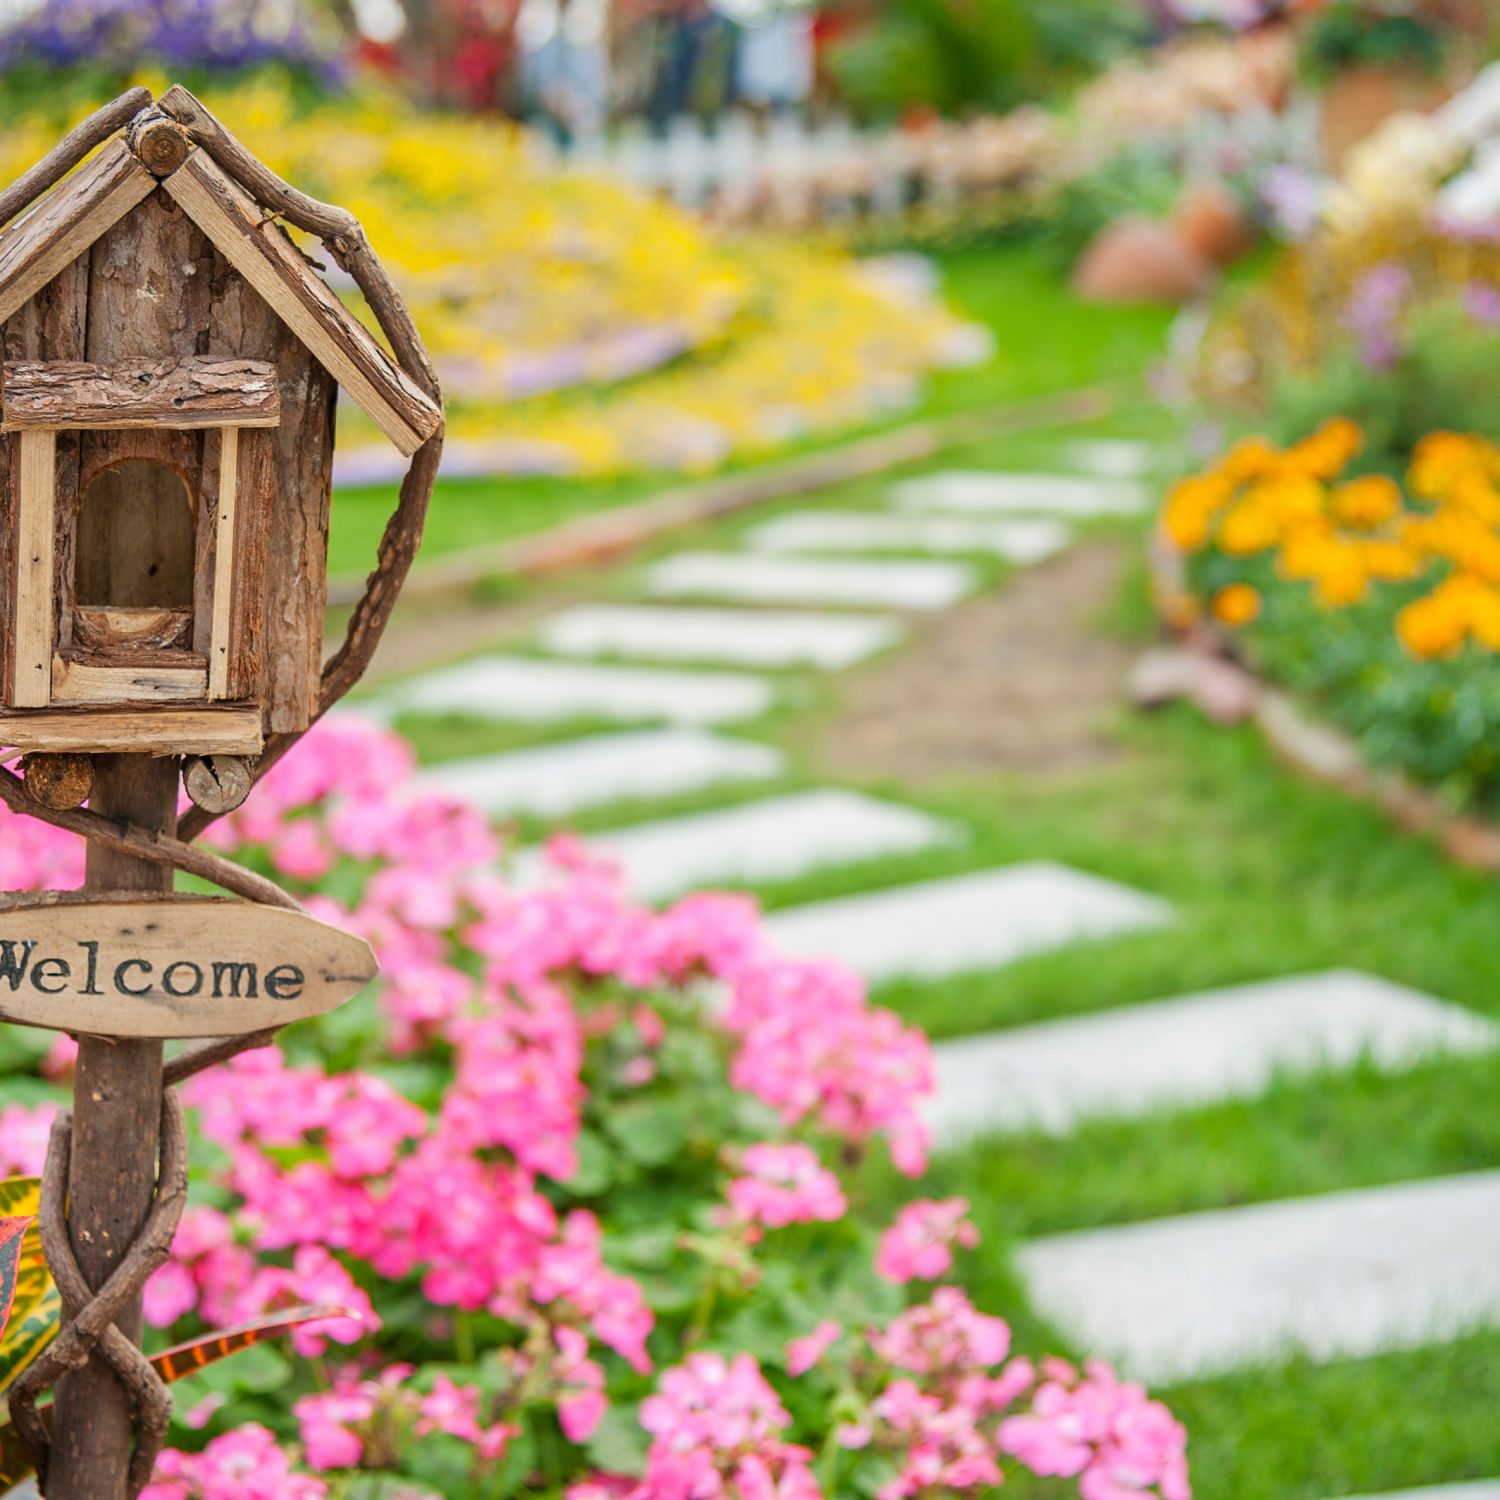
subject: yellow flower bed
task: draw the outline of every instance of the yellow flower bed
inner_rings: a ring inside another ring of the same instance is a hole
[[[1363,444],[1358,426],[1337,418],[1286,450],[1254,437],[1235,445],[1211,469],[1177,483],[1167,498],[1161,521],[1174,546],[1187,557],[1215,558],[1204,591],[1213,616],[1232,628],[1248,625],[1262,614],[1261,591],[1268,586],[1307,586],[1320,609],[1337,610],[1365,602],[1379,584],[1420,585],[1427,590],[1401,604],[1391,623],[1409,654],[1422,660],[1454,655],[1468,643],[1488,652],[1500,652],[1500,447],[1478,437],[1446,432],[1430,433],[1412,456],[1405,493],[1395,481],[1377,473],[1342,479]],[[1270,560],[1272,574],[1230,578],[1236,560]]]
[[[955,332],[954,322],[936,307],[895,299],[868,282],[854,262],[837,253],[788,244],[727,245],[666,204],[612,182],[537,172],[518,130],[495,121],[417,113],[392,96],[372,92],[301,110],[287,86],[266,79],[211,96],[207,102],[266,164],[298,186],[355,212],[404,290],[446,379],[454,435],[495,444],[499,464],[597,475],[643,464],[698,468],[774,447],[789,437],[855,421],[914,396],[918,379],[942,357]],[[15,176],[51,145],[56,132],[22,119],[0,131],[0,178]]]

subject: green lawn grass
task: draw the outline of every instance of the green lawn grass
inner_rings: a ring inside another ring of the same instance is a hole
[[[1160,350],[1169,315],[1163,308],[1088,309],[1065,294],[1040,247],[1022,243],[956,252],[939,261],[947,294],[959,312],[994,331],[995,357],[977,368],[936,373],[923,402],[915,409],[856,431],[824,435],[790,447],[776,459],[835,446],[856,436],[917,419],[1134,375]],[[649,471],[587,481],[546,476],[439,480],[433,499],[423,545],[424,558],[446,555],[544,530],[589,512],[638,500],[685,483],[682,474]],[[362,577],[371,565],[380,534],[395,503],[394,485],[338,490],[333,500],[329,566],[331,576]]]
[[[1185,707],[1146,717],[1119,710],[1111,727],[1121,755],[1105,768],[1062,776],[971,775],[914,786],[867,780],[861,789],[924,807],[969,829],[963,845],[814,874],[759,891],[768,908],[1031,858],[1057,859],[1170,898],[1179,916],[1170,928],[1032,957],[999,970],[936,983],[887,983],[875,997],[940,1037],[1120,1006],[1212,987],[1340,966],[1356,967],[1500,1017],[1500,932],[1493,881],[1450,864],[1428,841],[1397,834],[1380,815],[1281,768],[1254,730],[1211,727]],[[1039,1235],[1500,1166],[1500,1059],[1486,1056],[1384,1075],[1371,1066],[1277,1080],[1261,1098],[1088,1125],[1060,1140],[1037,1134],[992,1138],[940,1157],[922,1191],[968,1196],[986,1239],[961,1271],[981,1302],[1011,1318],[1026,1348],[1062,1347],[1055,1331],[1038,1325],[1010,1268],[1013,1246]],[[1375,1358],[1315,1366],[1303,1359],[1163,1391],[1191,1429],[1195,1493],[1203,1500],[1313,1500],[1500,1474],[1500,1332]],[[826,737],[838,711],[840,680],[788,674],[789,700],[762,720],[725,731],[783,746],[789,769],[780,781],[580,814],[575,826],[596,829],[828,782],[840,763]],[[469,754],[566,732],[414,720],[408,725],[425,757]],[[943,461],[1026,467],[1054,460],[1067,431],[999,439]],[[1099,629],[1145,637],[1138,570],[1118,598],[1099,600]],[[872,1163],[857,1185],[865,1210],[884,1215],[911,1187]],[[719,524],[658,547],[727,545],[771,510]],[[887,485],[883,479],[844,486],[817,503],[870,505]],[[598,597],[630,597],[640,563],[598,577]],[[1128,410],[1098,431],[1136,431],[1164,419]],[[1140,540],[1141,523],[1102,525]],[[518,836],[536,837],[542,826],[522,818]]]

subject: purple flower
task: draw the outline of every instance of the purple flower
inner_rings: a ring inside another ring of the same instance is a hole
[[[1470,318],[1477,324],[1489,329],[1500,328],[1500,289],[1493,285],[1480,282],[1471,282],[1466,289],[1463,298],[1463,305]]]
[[[1343,323],[1356,339],[1364,362],[1370,370],[1385,371],[1393,367],[1403,351],[1402,318],[1412,295],[1413,285],[1409,272],[1397,262],[1387,261],[1374,266],[1360,277],[1344,309]]]
[[[333,71],[334,52],[329,40],[297,0],[50,0],[0,32],[0,70],[32,62],[52,69],[87,63],[126,73],[144,65],[232,71],[267,63],[281,63],[327,75]]]
[[[1259,190],[1276,228],[1286,239],[1297,242],[1307,239],[1317,227],[1321,216],[1322,190],[1318,180],[1310,173],[1290,164],[1278,164],[1269,168],[1260,179]]]

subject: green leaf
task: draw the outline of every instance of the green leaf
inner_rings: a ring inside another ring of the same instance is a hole
[[[583,1197],[591,1197],[606,1191],[615,1180],[614,1156],[608,1145],[596,1131],[584,1127],[577,1138],[578,1166],[572,1177],[564,1184],[570,1193]]]
[[[606,1411],[594,1433],[583,1445],[589,1460],[595,1467],[605,1472],[636,1477],[644,1476],[648,1439],[640,1425],[637,1406],[633,1404],[613,1404]]]
[[[41,1299],[25,1313],[13,1316],[0,1343],[0,1394],[8,1389],[18,1375],[32,1363],[56,1335],[61,1321],[61,1301],[55,1287],[50,1285]]]
[[[665,1165],[681,1153],[689,1138],[690,1120],[685,1106],[678,1103],[644,1103],[620,1108],[607,1122],[610,1133],[631,1160],[642,1166],[653,1167]]]
[[[151,1357],[152,1366],[167,1384],[191,1375],[195,1375],[228,1356],[312,1322],[348,1315],[342,1308],[304,1305],[181,1344]],[[0,1426],[0,1496],[7,1494],[34,1471],[13,1423],[7,1422]],[[60,1301],[53,1287],[49,1300],[52,1310],[44,1338],[31,1357],[35,1357],[55,1333],[60,1321]],[[262,1387],[268,1390],[285,1383],[287,1369],[285,1360],[280,1360],[275,1384]],[[51,1405],[39,1408],[43,1422],[50,1423]],[[272,1367],[264,1364],[259,1375],[268,1380]]]
[[[23,1242],[28,1231],[35,1223],[31,1216],[0,1217],[0,1347],[3,1347],[3,1336],[10,1317],[17,1292],[18,1276],[21,1264]]]

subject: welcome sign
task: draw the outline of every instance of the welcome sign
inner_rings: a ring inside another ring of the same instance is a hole
[[[378,970],[368,943],[300,913],[255,903],[198,897],[69,899],[54,897],[8,902],[0,910],[0,1020],[89,1035],[149,1038],[218,1037],[258,1031],[329,1011],[363,989]]]

